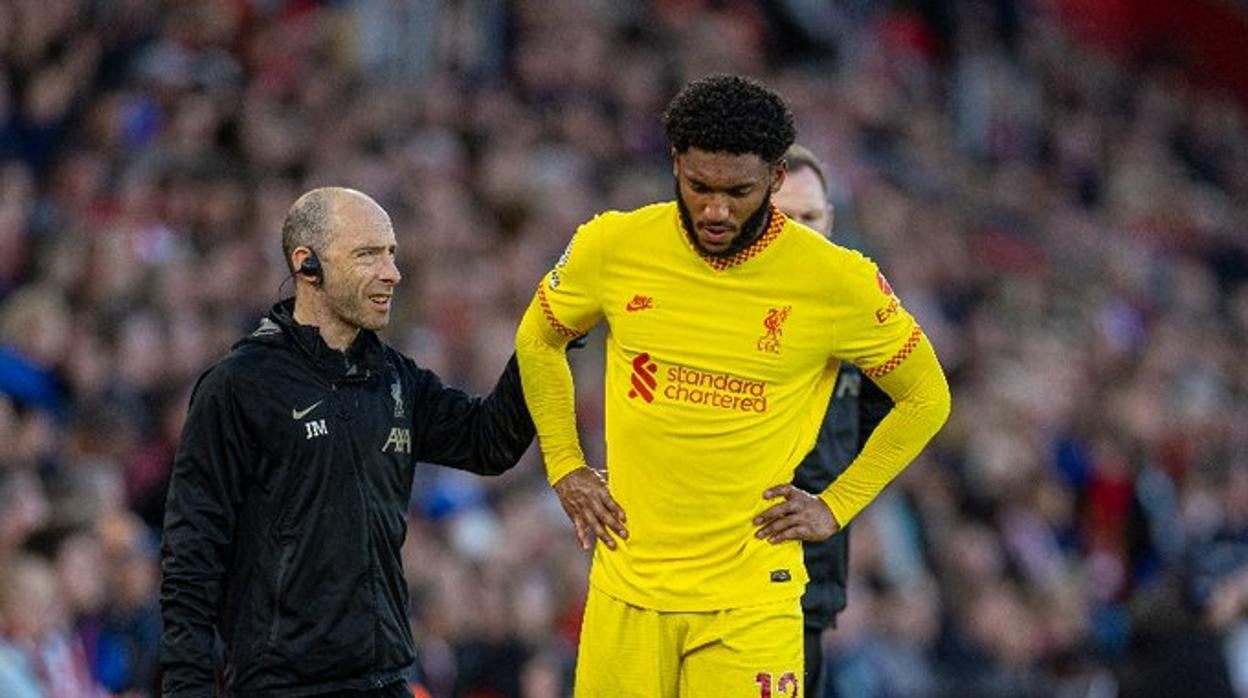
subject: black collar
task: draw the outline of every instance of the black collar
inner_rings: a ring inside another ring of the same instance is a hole
[[[361,329],[352,343],[343,352],[327,346],[316,326],[299,324],[293,317],[295,299],[289,298],[274,305],[267,319],[278,326],[282,332],[303,353],[331,380],[367,380],[372,376],[380,373],[384,365],[384,352],[381,340],[373,331]]]

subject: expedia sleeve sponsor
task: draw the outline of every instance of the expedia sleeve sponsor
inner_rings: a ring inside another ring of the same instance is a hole
[[[865,375],[875,378],[887,374],[909,355],[919,331],[915,320],[906,310],[883,275],[871,261],[856,253],[847,260],[847,273],[842,276],[843,282],[839,292],[848,307],[855,308],[836,326],[834,355],[860,367]]]

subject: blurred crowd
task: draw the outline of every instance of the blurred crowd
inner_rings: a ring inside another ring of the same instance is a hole
[[[1164,50],[1117,59],[1071,41],[1040,0],[893,1],[610,0],[185,0],[15,0],[0,3],[0,694],[7,696],[156,696],[158,541],[168,470],[194,379],[290,289],[278,242],[282,215],[301,191],[327,183],[361,188],[393,214],[403,277],[387,339],[456,385],[487,390],[510,354],[513,331],[537,281],[578,225],[597,211],[670,198],[674,185],[658,115],[682,82],[715,70],[760,76],[792,102],[802,141],[831,166],[837,240],[876,258],[935,344],[953,383],[954,414],[936,443],[854,524],[849,607],[825,638],[830,696],[1248,696],[1248,210],[1248,126],[1242,104],[1193,81],[1182,56]],[[568,694],[588,564],[547,485],[535,447],[516,470],[490,481],[431,466],[417,470],[406,558],[423,673],[434,696],[549,698]],[[601,463],[601,344],[597,336],[573,358],[587,453]]]

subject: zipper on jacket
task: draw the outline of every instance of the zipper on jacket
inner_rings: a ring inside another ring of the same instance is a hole
[[[377,515],[370,514],[368,497],[365,490],[371,483],[366,461],[356,458],[353,463],[355,474],[354,482],[362,517],[365,521],[364,544],[368,549],[369,571],[367,582],[370,587],[372,612],[373,639],[372,665],[376,666],[379,661],[380,647],[381,611],[385,606],[379,599],[378,567],[375,556],[378,546],[375,539],[373,518]],[[340,381],[333,381],[330,390],[341,393],[334,399],[338,415],[345,406],[336,404],[342,400],[347,400],[352,392],[358,392],[359,388],[343,386],[343,390],[339,391]],[[341,381],[346,383],[355,381]]]
[[[275,594],[274,611],[269,631],[267,645],[272,646],[275,642],[281,616],[281,604],[287,576],[293,555],[294,544],[290,543],[283,547],[277,573],[277,588]]]
[[[376,558],[376,552],[379,548],[375,532],[375,519],[377,514],[369,510],[369,498],[364,490],[372,484],[368,470],[367,462],[363,459],[355,459],[357,491],[365,524],[366,545],[369,549],[369,569],[368,582],[371,588],[373,612],[373,640],[372,665],[377,666],[380,661],[382,613],[386,603],[381,599],[378,564]],[[357,400],[359,388],[355,389]]]

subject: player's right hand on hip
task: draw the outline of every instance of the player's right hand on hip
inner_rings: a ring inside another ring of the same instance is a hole
[[[622,539],[628,539],[628,532],[624,525],[626,518],[625,513],[610,494],[603,474],[586,466],[574,470],[556,482],[553,486],[563,508],[573,523],[583,550],[591,550],[595,536],[613,551],[617,546],[612,531]]]

